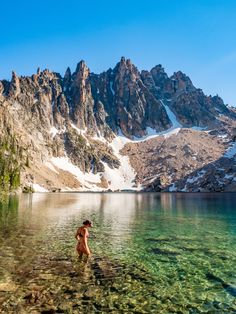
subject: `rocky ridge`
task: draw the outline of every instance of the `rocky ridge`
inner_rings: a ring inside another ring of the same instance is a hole
[[[9,128],[27,153],[27,163],[21,171],[21,187],[31,186],[40,191],[75,190],[122,190],[191,191],[234,190],[236,185],[235,170],[235,154],[231,154],[228,158],[224,157],[227,151],[235,144],[236,114],[234,109],[227,106],[219,96],[206,96],[201,89],[195,87],[189,77],[179,71],[168,77],[161,65],[157,65],[150,71],[139,71],[130,60],[123,57],[114,68],[99,74],[91,73],[84,61],[80,61],[74,73],[68,68],[63,77],[58,73],[38,69],[36,74],[29,77],[20,77],[13,71],[11,82],[4,80],[0,81],[0,116],[1,134],[6,134]]]

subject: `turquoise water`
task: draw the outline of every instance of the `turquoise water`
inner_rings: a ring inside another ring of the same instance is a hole
[[[56,194],[36,194],[10,198],[8,203],[0,206],[1,247],[0,256],[0,302],[3,313],[148,313],[236,313],[236,194],[208,194],[148,193],[144,194],[122,193],[61,193]],[[89,244],[93,254],[89,261],[78,261],[75,251],[74,233],[81,222],[87,218],[93,220],[94,226],[90,233]]]

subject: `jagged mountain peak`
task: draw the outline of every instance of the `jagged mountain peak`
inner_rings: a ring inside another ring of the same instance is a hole
[[[70,67],[67,67],[67,68],[64,75],[64,79],[67,80],[71,78],[71,71]]]
[[[79,61],[76,67],[75,73],[82,72],[80,71],[85,71],[89,70],[89,69],[86,64],[84,60],[80,60],[82,61]]]
[[[16,71],[13,70],[12,73],[12,80],[16,79],[17,78],[19,77],[17,76]]]
[[[177,82],[175,88],[179,90],[189,91],[196,90],[196,89],[193,84],[190,78],[186,74],[181,71],[176,71],[178,72],[174,72],[174,73],[170,78],[172,81]]]
[[[175,72],[174,72],[172,76],[171,75],[171,79],[173,76],[173,78],[186,79],[190,79],[185,73],[180,70]]]
[[[85,128],[88,124],[96,133],[97,123],[101,126],[102,120],[103,130],[105,124],[116,133],[119,127],[128,136],[143,136],[147,127],[151,127],[157,130],[163,130],[168,128],[170,122],[162,102],[168,100],[168,105],[183,125],[189,126],[192,124],[201,125],[206,125],[210,119],[217,119],[220,113],[231,115],[234,119],[234,112],[228,110],[224,104],[222,99],[217,96],[212,97],[204,95],[203,91],[195,88],[191,80],[186,74],[181,71],[177,71],[169,78],[162,64],[158,64],[149,71],[143,71],[140,73],[137,67],[128,59],[122,56],[120,60],[116,65],[114,69],[110,69],[100,74],[91,73],[84,60],[82,60],[77,64],[75,72],[72,74],[70,68],[68,67],[63,78],[59,74],[46,69],[41,72],[39,68],[36,74],[30,78],[19,77],[13,71],[12,79],[9,83],[2,81],[2,85],[1,89],[5,94],[16,98],[29,89],[36,95],[35,98],[46,93],[52,93],[49,100],[56,104],[60,104],[63,112],[68,112],[68,108],[72,119],[79,126]],[[97,112],[98,108],[103,108],[105,113]],[[100,122],[96,121],[95,115],[100,117]]]
[[[50,70],[51,69],[45,68],[47,69],[40,70],[38,67],[37,74],[32,76],[34,76],[34,79],[41,81],[49,81],[57,79],[61,79],[61,75],[60,74]]]
[[[115,68],[119,69],[124,68],[131,70],[134,68],[136,68],[135,66],[129,58],[127,60],[125,57],[121,57],[120,61],[116,64]]]
[[[164,67],[160,64],[159,64],[155,66],[151,69],[151,71],[150,72],[154,74],[155,73],[165,73],[166,74]]]
[[[77,64],[75,72],[72,75],[73,81],[74,79],[75,84],[77,84],[82,80],[86,80],[90,74],[90,70],[86,64],[84,60],[82,60]]]
[[[13,72],[12,70],[12,76],[9,89],[9,94],[8,92],[9,97],[17,97],[19,95],[20,91],[20,79],[14,70]]]
[[[126,63],[126,59],[123,55],[120,60],[121,65],[122,64]]]
[[[128,82],[129,80],[133,81],[137,79],[140,79],[140,73],[138,69],[132,62],[130,59],[126,59],[123,57],[122,56],[120,62],[117,63],[114,69],[114,71],[116,78],[114,79],[119,80],[123,80],[124,82]]]

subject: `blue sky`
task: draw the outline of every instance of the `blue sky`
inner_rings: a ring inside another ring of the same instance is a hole
[[[139,69],[150,69],[157,64],[162,64],[170,76],[175,71],[181,70],[190,76],[194,84],[208,94],[219,94],[229,105],[236,105],[236,7],[236,0],[147,0],[143,1],[123,0],[92,0],[88,1],[72,0],[63,1],[59,0],[18,0],[9,2],[5,1],[1,3],[0,68],[0,78],[10,78],[12,69],[20,75],[30,75],[36,72],[37,67],[48,68],[63,74],[68,65],[73,70],[79,60],[84,59],[92,71],[98,73],[116,65],[121,56],[129,57]]]

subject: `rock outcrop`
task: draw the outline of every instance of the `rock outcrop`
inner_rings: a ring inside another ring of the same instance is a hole
[[[10,130],[27,153],[27,166],[22,166],[22,186],[37,184],[45,190],[62,189],[86,190],[123,189],[167,190],[174,185],[176,190],[197,190],[191,184],[190,176],[200,169],[213,169],[209,165],[221,164],[224,153],[235,139],[236,119],[236,110],[227,106],[219,96],[206,96],[201,89],[195,87],[189,77],[180,71],[169,77],[162,66],[158,65],[149,71],[139,71],[131,61],[122,57],[115,67],[100,74],[91,73],[84,61],[80,61],[73,73],[68,67],[63,77],[58,73],[38,69],[36,74],[29,77],[22,77],[13,72],[11,81],[0,80],[0,131],[3,136]],[[213,190],[210,183],[205,184],[200,179],[199,184],[204,191]],[[234,169],[234,154],[228,163],[233,163],[230,169]]]

